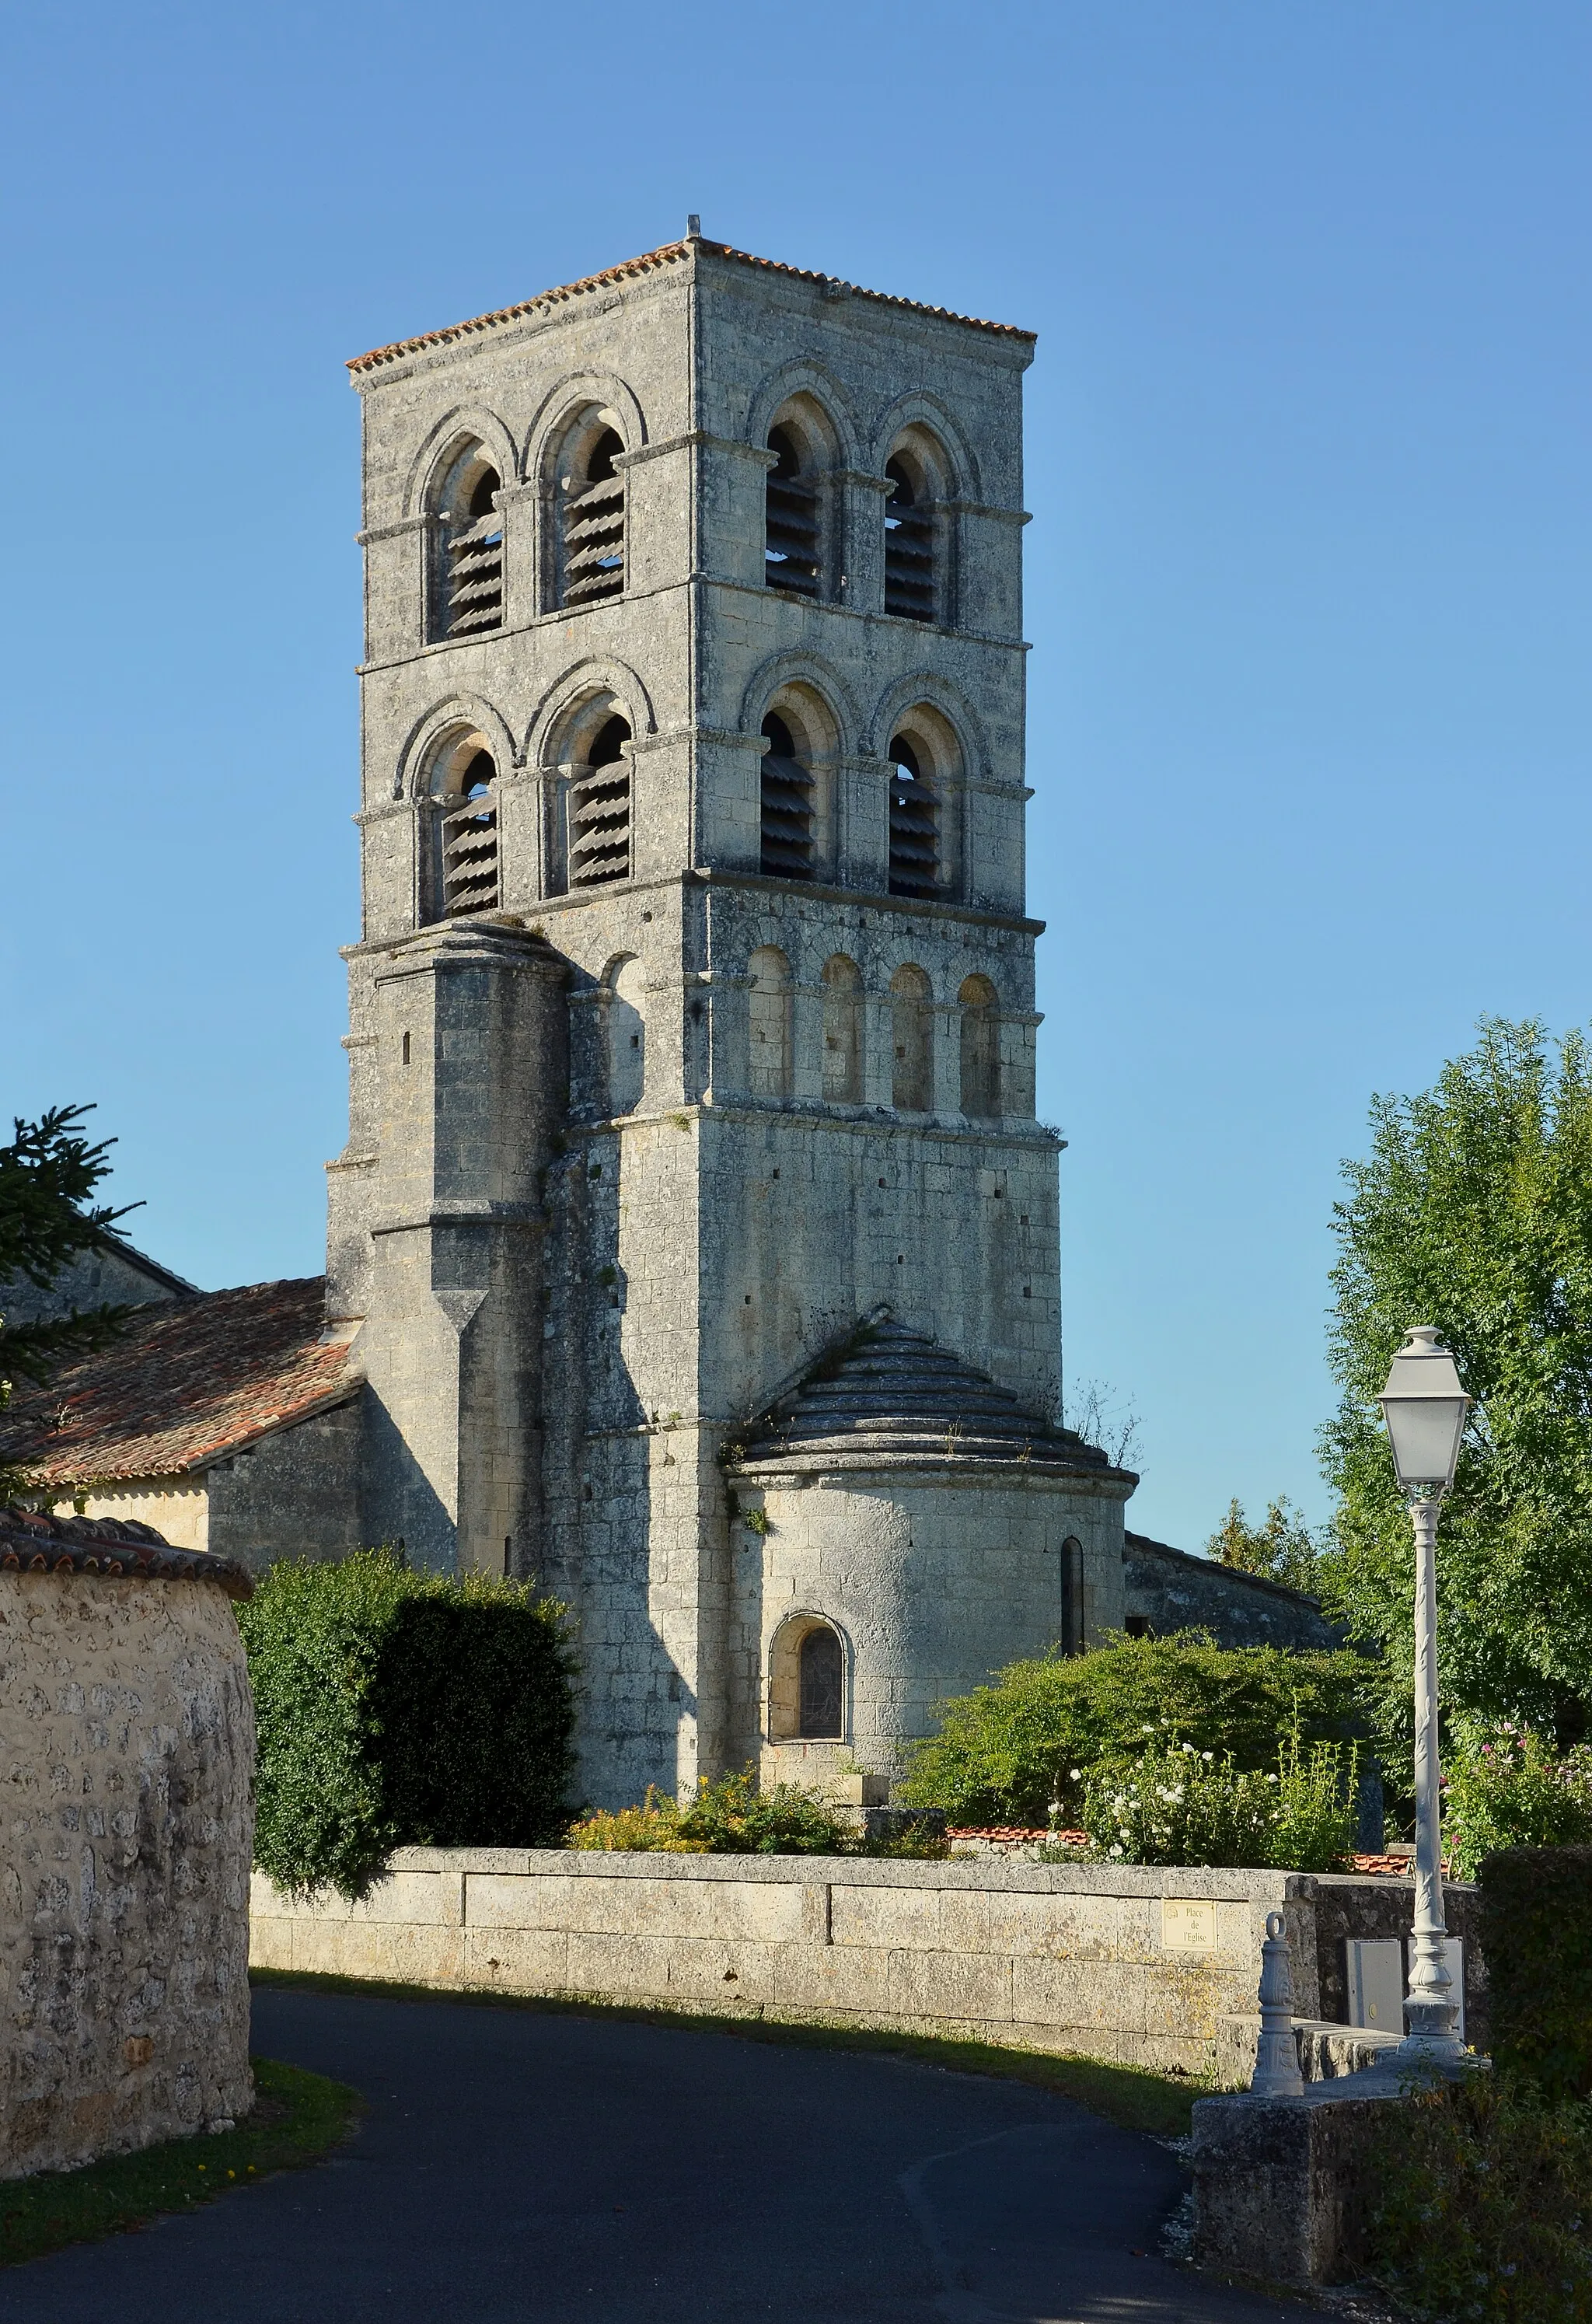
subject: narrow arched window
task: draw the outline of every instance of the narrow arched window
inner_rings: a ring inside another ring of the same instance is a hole
[[[585,762],[572,782],[569,798],[569,884],[573,887],[594,886],[630,877],[631,866],[631,811],[630,729],[626,720],[615,715],[605,722],[589,745]]]
[[[800,756],[788,724],[778,715],[770,715],[763,723],[762,733],[769,746],[762,762],[760,869],[765,875],[794,879],[811,879],[814,873],[814,776]]]
[[[757,948],[750,957],[749,1029],[750,1040],[749,1087],[753,1097],[781,1100],[792,1094],[791,987],[789,963],[784,952],[775,945]]]
[[[770,431],[767,448],[777,456],[766,482],[765,576],[768,586],[811,599],[819,597],[822,558],[818,480],[810,457],[793,429],[778,425]]]
[[[862,991],[860,973],[853,960],[838,954],[825,962],[821,975],[824,992],[824,1097],[828,1102],[860,1103],[862,1097]]]
[[[633,1111],[641,1102],[645,1085],[645,1023],[643,1012],[644,972],[640,961],[632,956],[623,961],[612,976],[608,1010],[609,1075],[609,1104],[614,1117]]]
[[[999,1031],[995,989],[986,977],[971,974],[962,984],[959,995],[961,1009],[961,1111],[971,1118],[989,1118],[1000,1115]]]
[[[932,989],[925,973],[912,964],[899,968],[890,982],[893,1048],[892,1105],[900,1111],[932,1111],[934,1102]]]
[[[495,763],[480,733],[465,733],[445,743],[433,760],[428,788],[430,799],[430,861],[423,880],[425,917],[432,921],[493,909],[500,903],[500,866]]]
[[[933,787],[924,772],[914,747],[905,735],[897,734],[890,745],[888,890],[893,894],[932,900],[939,891],[939,844],[937,803]]]
[[[885,504],[885,613],[931,623],[938,619],[935,527],[933,508],[925,505],[928,479],[921,473],[915,476],[906,461],[897,456],[886,462],[885,475],[894,488]]]
[[[626,447],[614,428],[603,427],[587,443],[579,442],[559,477],[557,607],[576,610],[621,595],[625,585],[626,490],[623,471],[615,465]]]
[[[843,1655],[839,1636],[828,1626],[816,1626],[806,1631],[798,1648],[799,1737],[804,1739],[838,1739],[843,1734]]]
[[[433,641],[468,637],[502,626],[504,607],[503,527],[496,499],[502,489],[500,475],[479,443],[470,443],[456,454],[446,467],[436,491],[437,563],[431,592],[432,612],[427,632]]]

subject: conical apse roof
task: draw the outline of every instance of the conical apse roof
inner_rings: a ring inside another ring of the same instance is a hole
[[[825,1467],[878,1466],[882,1462],[1021,1462],[1047,1469],[1108,1472],[1111,1465],[1103,1452],[1027,1406],[982,1371],[925,1335],[911,1331],[885,1312],[868,1322],[750,1424],[732,1455],[743,1467],[821,1462]]]

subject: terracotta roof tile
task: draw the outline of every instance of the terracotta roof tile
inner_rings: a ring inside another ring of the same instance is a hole
[[[325,1279],[317,1277],[244,1286],[142,1307],[113,1346],[65,1365],[45,1387],[19,1386],[0,1421],[0,1461],[20,1464],[41,1484],[69,1488],[84,1482],[181,1473],[202,1467],[354,1392],[346,1342],[323,1342]]]
[[[869,290],[819,272],[759,257],[714,242],[682,240],[572,283],[549,289],[525,301],[447,327],[374,349],[347,363],[350,373],[360,374],[400,358],[511,323],[579,294],[632,279],[680,261],[695,247],[734,262],[906,310],[927,315],[1020,341],[1031,342],[1035,335],[1017,327],[962,315],[944,308]]]
[[[172,1547],[155,1529],[136,1521],[60,1517],[6,1506],[0,1508],[0,1572],[67,1572],[117,1579],[167,1580],[201,1579],[218,1582],[231,1599],[244,1600],[253,1594],[253,1579],[241,1564],[225,1556]]]

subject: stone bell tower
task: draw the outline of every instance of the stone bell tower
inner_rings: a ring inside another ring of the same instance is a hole
[[[1021,392],[1030,337],[754,258],[701,237],[514,307],[372,353],[351,366],[364,411],[363,928],[350,962],[351,1140],[331,1171],[330,1302],[367,1375],[364,1528],[438,1564],[534,1573],[576,1609],[584,1671],[583,1783],[591,1798],[629,1798],[770,1752],[778,1765],[851,1756],[885,1776],[931,1702],[1011,1655],[1120,1622],[1122,1503],[1134,1480],[1061,1430],[1057,1139],[1034,1119],[1033,922],[1025,916]],[[800,1457],[781,1469],[781,1415],[800,1411]]]

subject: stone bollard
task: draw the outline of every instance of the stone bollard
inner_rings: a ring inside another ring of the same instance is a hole
[[[1255,2070],[1250,2086],[1252,2096],[1270,2098],[1296,2097],[1302,2093],[1303,2084],[1293,2024],[1293,1995],[1289,1949],[1283,1914],[1275,1911],[1267,1916],[1258,1995],[1262,2020]]]

